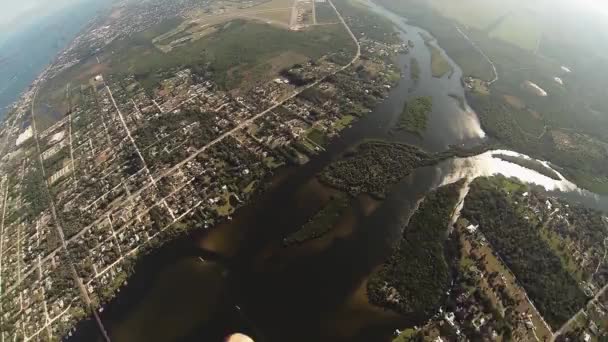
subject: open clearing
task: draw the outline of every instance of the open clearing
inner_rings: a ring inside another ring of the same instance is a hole
[[[209,11],[200,10],[194,11],[190,14],[188,22],[193,22],[202,25],[206,24],[211,25],[229,21],[238,18],[256,18],[270,24],[275,24],[284,27],[289,27],[294,0],[270,0],[256,5],[245,7],[228,7],[226,2],[219,2],[217,6]]]

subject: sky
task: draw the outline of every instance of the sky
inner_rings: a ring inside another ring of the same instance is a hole
[[[588,10],[590,10],[604,15],[608,17],[608,0],[570,0],[570,2],[572,2]]]
[[[0,30],[7,32],[20,28],[25,23],[29,23],[33,19],[39,18],[41,16],[62,8],[67,5],[75,3],[83,0],[0,0]]]
[[[604,0],[582,0],[581,2],[589,5],[591,9],[594,9],[599,10],[604,13],[608,15],[608,1]]]
[[[13,34],[18,33],[29,25],[33,24],[42,17],[51,14],[68,6],[86,0],[0,0],[0,48],[8,38]]]

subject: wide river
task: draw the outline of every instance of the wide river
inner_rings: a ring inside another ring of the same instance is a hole
[[[321,154],[304,166],[282,169],[272,178],[270,189],[246,207],[239,209],[233,220],[207,231],[193,233],[163,247],[140,262],[133,277],[112,302],[104,307],[101,316],[114,341],[222,341],[227,334],[238,331],[247,333],[258,341],[282,342],[339,341],[389,341],[394,329],[408,327],[408,319],[370,306],[365,297],[365,282],[370,273],[385,260],[420,199],[428,192],[440,186],[466,178],[502,174],[544,187],[553,194],[608,211],[608,199],[580,189],[566,180],[555,181],[530,170],[493,158],[491,152],[468,158],[454,158],[433,166],[419,169],[398,184],[383,202],[364,196],[353,199],[351,209],[341,217],[338,226],[327,236],[298,247],[282,248],[282,239],[297,229],[323,205],[335,191],[317,183],[315,175],[347,149],[370,137],[410,143],[434,152],[446,150],[450,145],[472,146],[483,141],[485,135],[473,110],[460,104],[457,98],[464,98],[460,68],[450,59],[454,72],[440,79],[432,77],[430,67],[430,52],[420,34],[425,31],[407,24],[404,19],[370,2],[370,9],[392,21],[400,29],[403,41],[411,40],[415,47],[406,55],[399,56],[398,61],[403,70],[401,82],[374,111],[345,131]],[[397,119],[406,100],[415,96],[433,96],[433,108],[427,129],[422,138],[408,134],[394,135],[389,131]],[[70,341],[92,341],[101,339],[91,321],[80,325]],[[421,71],[418,83],[409,79],[408,67],[412,58],[417,58]],[[509,150],[500,153],[515,154]]]

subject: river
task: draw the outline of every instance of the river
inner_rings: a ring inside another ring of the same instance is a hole
[[[333,231],[322,238],[298,247],[282,248],[282,239],[297,229],[327,202],[335,191],[319,184],[314,177],[320,170],[350,147],[368,138],[377,138],[410,143],[434,152],[446,150],[450,145],[476,145],[486,137],[474,112],[465,104],[464,109],[452,95],[464,97],[460,68],[449,58],[455,73],[440,79],[432,77],[430,69],[430,53],[420,35],[421,30],[406,23],[404,19],[370,2],[370,9],[391,20],[398,27],[405,42],[409,39],[416,44],[409,54],[399,56],[398,62],[404,71],[400,82],[374,111],[345,131],[328,146],[327,150],[303,166],[281,169],[272,180],[270,189],[250,204],[238,210],[233,220],[207,231],[197,232],[168,244],[140,262],[133,277],[112,302],[104,307],[102,318],[114,341],[221,341],[230,332],[245,332],[259,341],[333,341],[389,341],[393,331],[412,323],[407,318],[370,306],[365,295],[365,282],[370,273],[384,261],[418,203],[431,189],[460,180],[501,173],[547,188],[551,193],[598,208],[608,210],[608,199],[580,189],[566,180],[556,181],[524,168],[492,157],[493,151],[469,158],[452,158],[432,167],[420,168],[396,185],[386,199],[380,202],[366,196],[356,197]],[[406,133],[395,135],[390,132],[408,97],[433,96],[433,109],[426,132],[420,137]],[[94,324],[84,321],[70,341],[99,341]],[[421,68],[420,79],[415,85],[406,71],[412,58],[417,58]],[[499,153],[516,154],[509,150]]]

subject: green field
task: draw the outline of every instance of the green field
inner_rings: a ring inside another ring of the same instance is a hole
[[[350,125],[355,119],[355,117],[351,115],[346,115],[342,117],[337,121],[335,122],[334,127],[336,130],[340,131],[344,129]]]
[[[312,128],[307,134],[307,138],[319,146],[325,146],[327,142],[327,138],[325,133],[319,129],[317,128]]]
[[[334,23],[338,22],[338,18],[335,12],[331,6],[327,3],[316,3],[315,6],[317,23]]]
[[[117,43],[116,50],[125,52],[111,59],[111,69],[113,73],[134,74],[149,88],[156,83],[159,71],[174,68],[189,67],[195,70],[201,69],[204,63],[211,63],[209,68],[213,75],[214,81],[221,87],[229,89],[238,87],[245,77],[262,78],[264,69],[258,66],[266,64],[268,60],[275,58],[287,52],[292,52],[314,60],[330,53],[344,50],[353,51],[353,43],[341,26],[321,26],[310,30],[293,32],[284,30],[265,24],[237,20],[224,25],[215,33],[208,37],[174,49],[166,54],[155,48],[149,40],[140,41],[136,39]],[[262,71],[261,75],[256,75],[255,71]],[[287,67],[288,61],[280,67]]]

